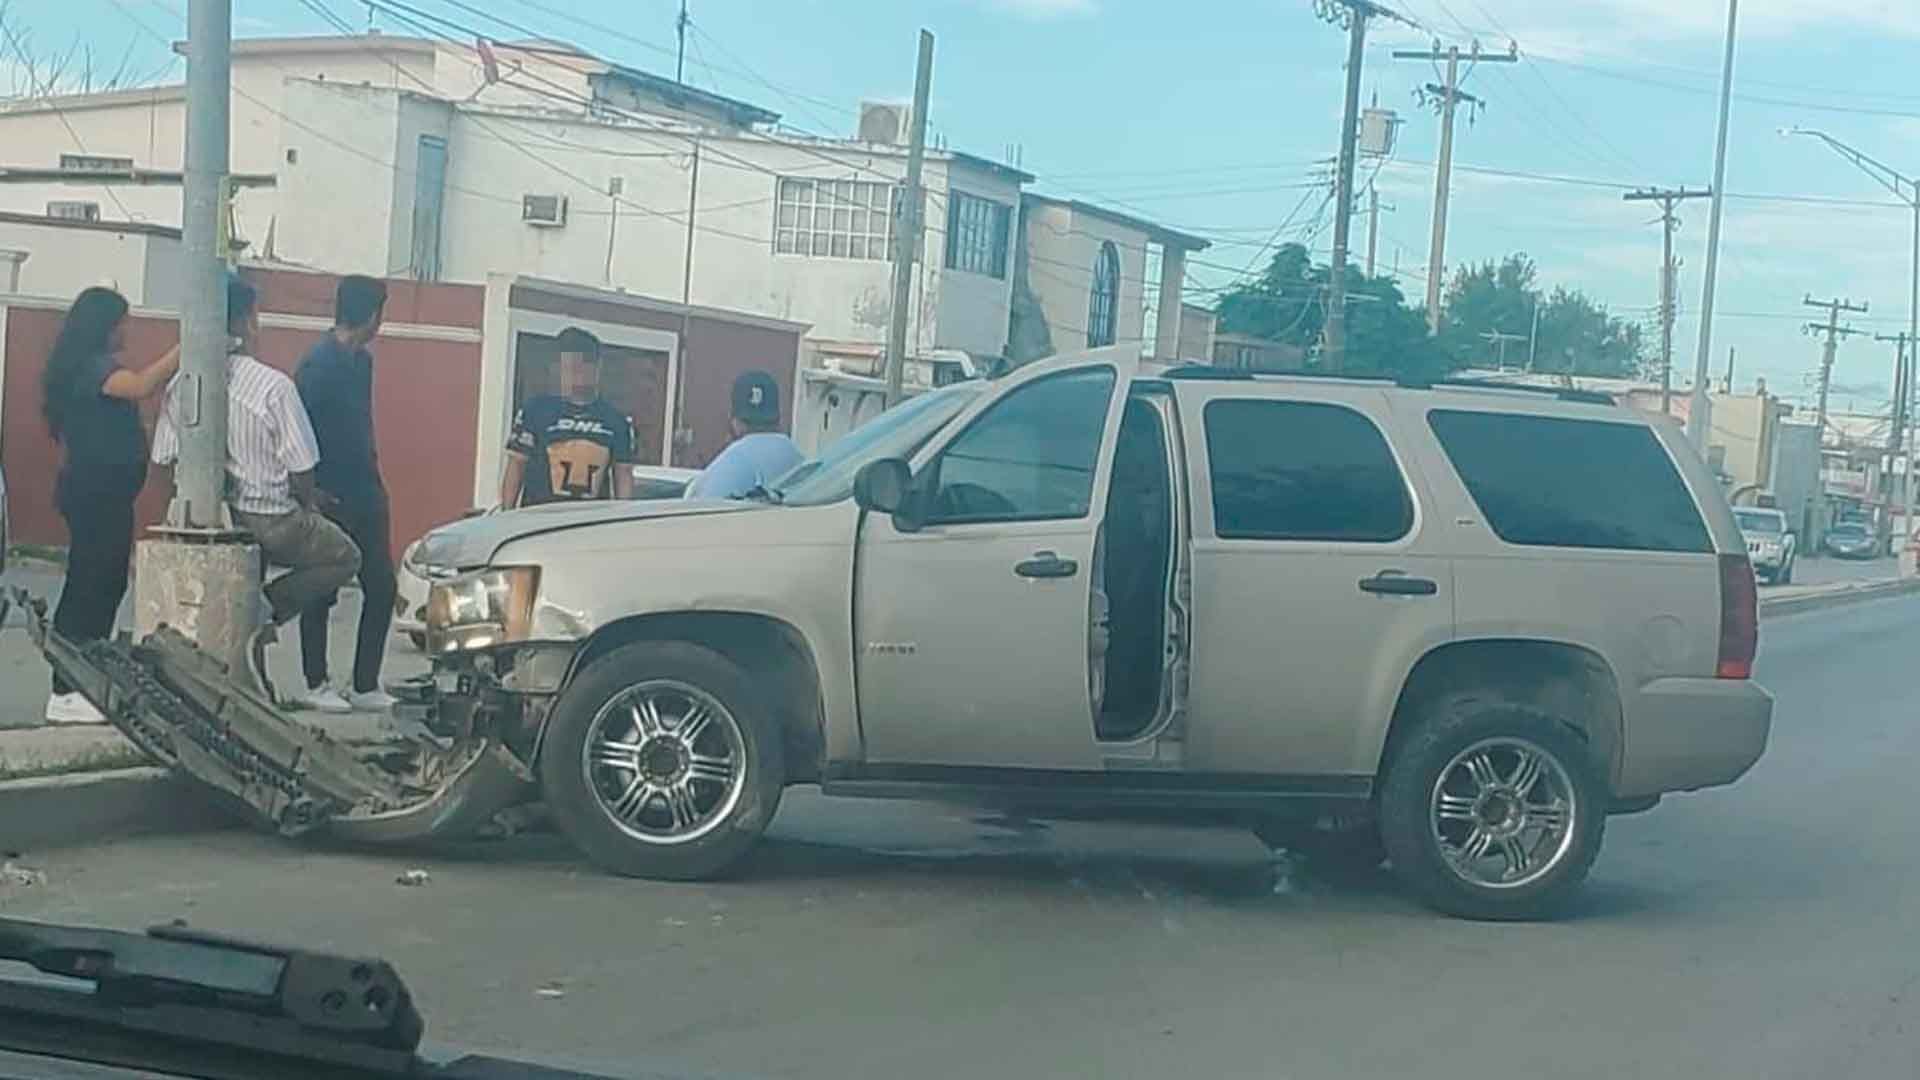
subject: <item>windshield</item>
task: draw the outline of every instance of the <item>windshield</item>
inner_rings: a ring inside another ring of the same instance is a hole
[[[1784,529],[1783,519],[1777,514],[1752,511],[1735,510],[1735,515],[1740,529],[1744,532],[1772,534],[1782,533]]]
[[[1835,537],[1852,538],[1863,537],[1867,535],[1867,531],[1864,526],[1852,523],[1844,523],[1834,527],[1830,534]]]
[[[791,505],[816,505],[839,501],[851,496],[854,476],[868,463],[890,457],[909,457],[983,391],[985,382],[966,382],[922,394],[885,412],[831,445],[819,458],[801,464],[770,488],[780,502]]]

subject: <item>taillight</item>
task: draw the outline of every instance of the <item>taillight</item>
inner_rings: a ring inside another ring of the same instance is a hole
[[[1758,601],[1756,581],[1749,559],[1743,554],[1719,555],[1721,613],[1716,677],[1727,679],[1750,679],[1758,642]]]

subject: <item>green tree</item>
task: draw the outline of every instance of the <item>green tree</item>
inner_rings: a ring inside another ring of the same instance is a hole
[[[1539,315],[1538,334],[1532,350],[1537,371],[1630,378],[1640,372],[1645,357],[1640,326],[1614,317],[1606,308],[1579,291],[1557,286],[1549,292],[1538,286],[1538,266],[1527,255],[1517,252],[1501,260],[1460,267],[1446,289],[1446,322],[1438,341],[1456,366],[1490,366],[1499,357],[1498,346],[1485,335],[1496,333],[1531,336],[1536,307]],[[1512,342],[1507,345],[1507,364],[1525,362],[1529,352],[1529,342]]]
[[[1225,292],[1217,305],[1218,325],[1223,332],[1245,334],[1308,349],[1310,367],[1324,327],[1329,265],[1314,263],[1304,245],[1289,243],[1276,250],[1261,277]],[[1442,376],[1450,368],[1448,358],[1428,336],[1423,315],[1407,306],[1405,296],[1391,277],[1369,276],[1350,265],[1347,277],[1347,370],[1357,373],[1386,373],[1409,378],[1429,379]]]

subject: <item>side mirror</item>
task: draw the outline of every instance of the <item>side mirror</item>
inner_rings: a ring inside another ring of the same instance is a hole
[[[891,514],[899,512],[908,502],[912,480],[910,468],[905,461],[897,458],[889,458],[872,462],[862,467],[855,476],[853,490],[855,501],[862,509],[872,512]]]

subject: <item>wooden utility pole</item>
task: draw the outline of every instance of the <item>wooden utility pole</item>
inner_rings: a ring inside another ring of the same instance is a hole
[[[690,23],[688,8],[688,0],[682,0],[676,22],[677,45],[675,82],[684,84],[684,63],[686,51],[687,33]]]
[[[1369,184],[1369,224],[1365,273],[1370,279],[1375,273],[1379,215],[1382,209],[1392,212],[1398,208],[1392,204],[1381,204],[1376,185]]]
[[[1892,335],[1876,335],[1875,340],[1897,344],[1889,432],[1886,446],[1887,478],[1882,486],[1884,510],[1878,531],[1879,551],[1883,554],[1889,553],[1895,488],[1889,475],[1905,447],[1905,432],[1912,419],[1909,414],[1913,374],[1912,340],[1906,331]],[[1913,462],[1909,459],[1902,471],[1901,496],[1897,503],[1905,508],[1910,502]]]
[[[1835,359],[1838,339],[1866,332],[1837,324],[1840,312],[1866,313],[1868,309],[1866,302],[1855,306],[1850,301],[1836,298],[1818,302],[1809,295],[1802,300],[1805,306],[1827,309],[1829,318],[1825,323],[1811,322],[1804,325],[1804,331],[1813,334],[1825,334],[1819,382],[1816,426],[1823,440],[1826,430],[1831,372]]]
[[[900,211],[896,225],[891,306],[886,363],[886,406],[891,407],[902,400],[904,369],[915,262],[923,242],[924,227],[922,178],[934,43],[934,36],[924,28],[920,33],[907,168]]]
[[[1323,332],[1322,369],[1329,371],[1339,371],[1344,363],[1346,319],[1346,276],[1354,198],[1354,178],[1360,105],[1360,85],[1367,19],[1374,17],[1385,17],[1407,22],[1404,17],[1370,0],[1315,0],[1316,13],[1324,20],[1348,30],[1348,53],[1340,144],[1337,157],[1333,245],[1329,275],[1326,317]]]
[[[1428,269],[1427,303],[1430,332],[1437,334],[1441,325],[1441,290],[1444,277],[1446,228],[1456,109],[1462,101],[1477,108],[1485,105],[1480,99],[1460,89],[1460,84],[1480,62],[1511,63],[1518,61],[1517,45],[1511,44],[1507,54],[1483,53],[1478,42],[1473,42],[1466,56],[1468,63],[1465,73],[1460,70],[1461,50],[1457,45],[1443,49],[1437,39],[1430,50],[1395,50],[1394,59],[1446,62],[1445,83],[1427,83],[1419,96],[1423,104],[1433,104],[1441,118],[1441,132]]]
[[[1625,201],[1658,201],[1661,207],[1660,222],[1663,226],[1663,257],[1661,265],[1661,296],[1659,305],[1661,329],[1661,407],[1663,414],[1671,414],[1672,335],[1675,318],[1675,266],[1673,256],[1673,235],[1679,224],[1673,208],[1680,201],[1711,196],[1710,190],[1680,188],[1672,189],[1646,188],[1623,195]]]

